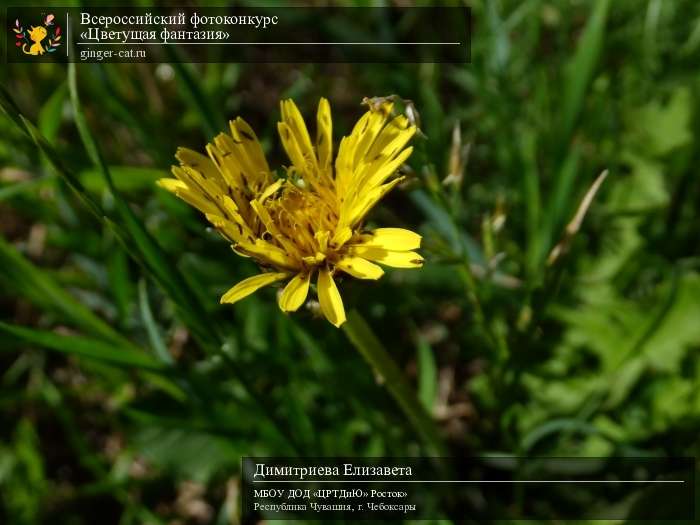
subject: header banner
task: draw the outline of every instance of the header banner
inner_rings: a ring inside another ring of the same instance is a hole
[[[470,59],[470,10],[464,7],[239,7],[196,8],[188,7],[84,7],[79,8],[41,7],[7,7],[5,21],[5,62],[172,62],[365,63],[468,63]]]

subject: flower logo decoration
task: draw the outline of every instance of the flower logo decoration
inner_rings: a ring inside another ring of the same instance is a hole
[[[60,25],[54,24],[55,15],[48,14],[41,25],[24,28],[19,19],[16,19],[14,27],[12,27],[16,37],[16,47],[21,49],[24,54],[36,56],[54,52],[61,44],[62,33]]]

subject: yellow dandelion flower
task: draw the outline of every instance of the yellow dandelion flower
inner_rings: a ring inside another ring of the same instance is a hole
[[[326,99],[321,99],[317,110],[315,142],[311,137],[299,110],[292,100],[282,101],[278,132],[291,164],[286,171],[286,177],[278,179],[270,169],[253,129],[240,117],[230,123],[230,134],[221,133],[206,148],[208,156],[181,147],[176,155],[180,165],[171,168],[175,179],[161,179],[158,184],[201,211],[229,242],[238,255],[254,258],[267,271],[239,282],[221,297],[221,303],[235,303],[259,289],[279,281],[288,281],[278,298],[279,307],[286,312],[296,311],[306,300],[312,280],[316,275],[316,288],[322,314],[337,328],[345,322],[344,305],[334,278],[341,272],[359,279],[379,279],[384,272],[380,265],[401,268],[418,268],[424,261],[415,250],[420,247],[421,237],[412,231],[396,228],[363,229],[363,220],[372,207],[403,178],[394,176],[413,150],[406,146],[417,130],[404,115],[392,117],[392,103],[387,101],[371,109],[360,118],[350,135],[341,140],[334,164],[330,105]]]

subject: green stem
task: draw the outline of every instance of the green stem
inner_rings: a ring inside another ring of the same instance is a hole
[[[438,456],[446,456],[447,452],[435,422],[426,411],[407,382],[404,376],[396,364],[360,313],[355,309],[348,313],[343,329],[349,340],[362,356],[383,379],[384,383],[424,442],[430,454]]]

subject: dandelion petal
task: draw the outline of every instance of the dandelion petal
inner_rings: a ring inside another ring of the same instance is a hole
[[[292,312],[297,310],[306,300],[308,293],[311,274],[307,273],[304,274],[300,273],[291,280],[284,289],[281,294],[278,302],[280,309],[286,312]]]
[[[243,280],[238,283],[222,296],[220,302],[232,304],[250,295],[259,289],[270,284],[288,277],[288,273],[263,273]]]
[[[387,266],[399,268],[416,268],[421,267],[423,263],[423,258],[417,252],[409,251],[393,251],[371,246],[357,246],[352,249],[353,254]]]
[[[378,228],[371,232],[369,238],[364,242],[359,245],[377,247],[392,251],[408,251],[418,249],[421,243],[421,236],[416,233],[406,229],[396,228]]]
[[[330,273],[327,269],[322,269],[319,274],[317,285],[317,290],[321,309],[324,315],[334,326],[339,327],[346,321],[346,318],[342,299],[335,283]]]
[[[369,279],[376,280],[383,276],[384,272],[381,267],[367,260],[360,257],[346,256],[335,265],[340,269],[352,276],[359,279]]]
[[[317,115],[317,138],[316,143],[319,165],[321,169],[325,170],[330,168],[332,159],[332,123],[330,105],[327,99],[321,98],[318,108]]]

